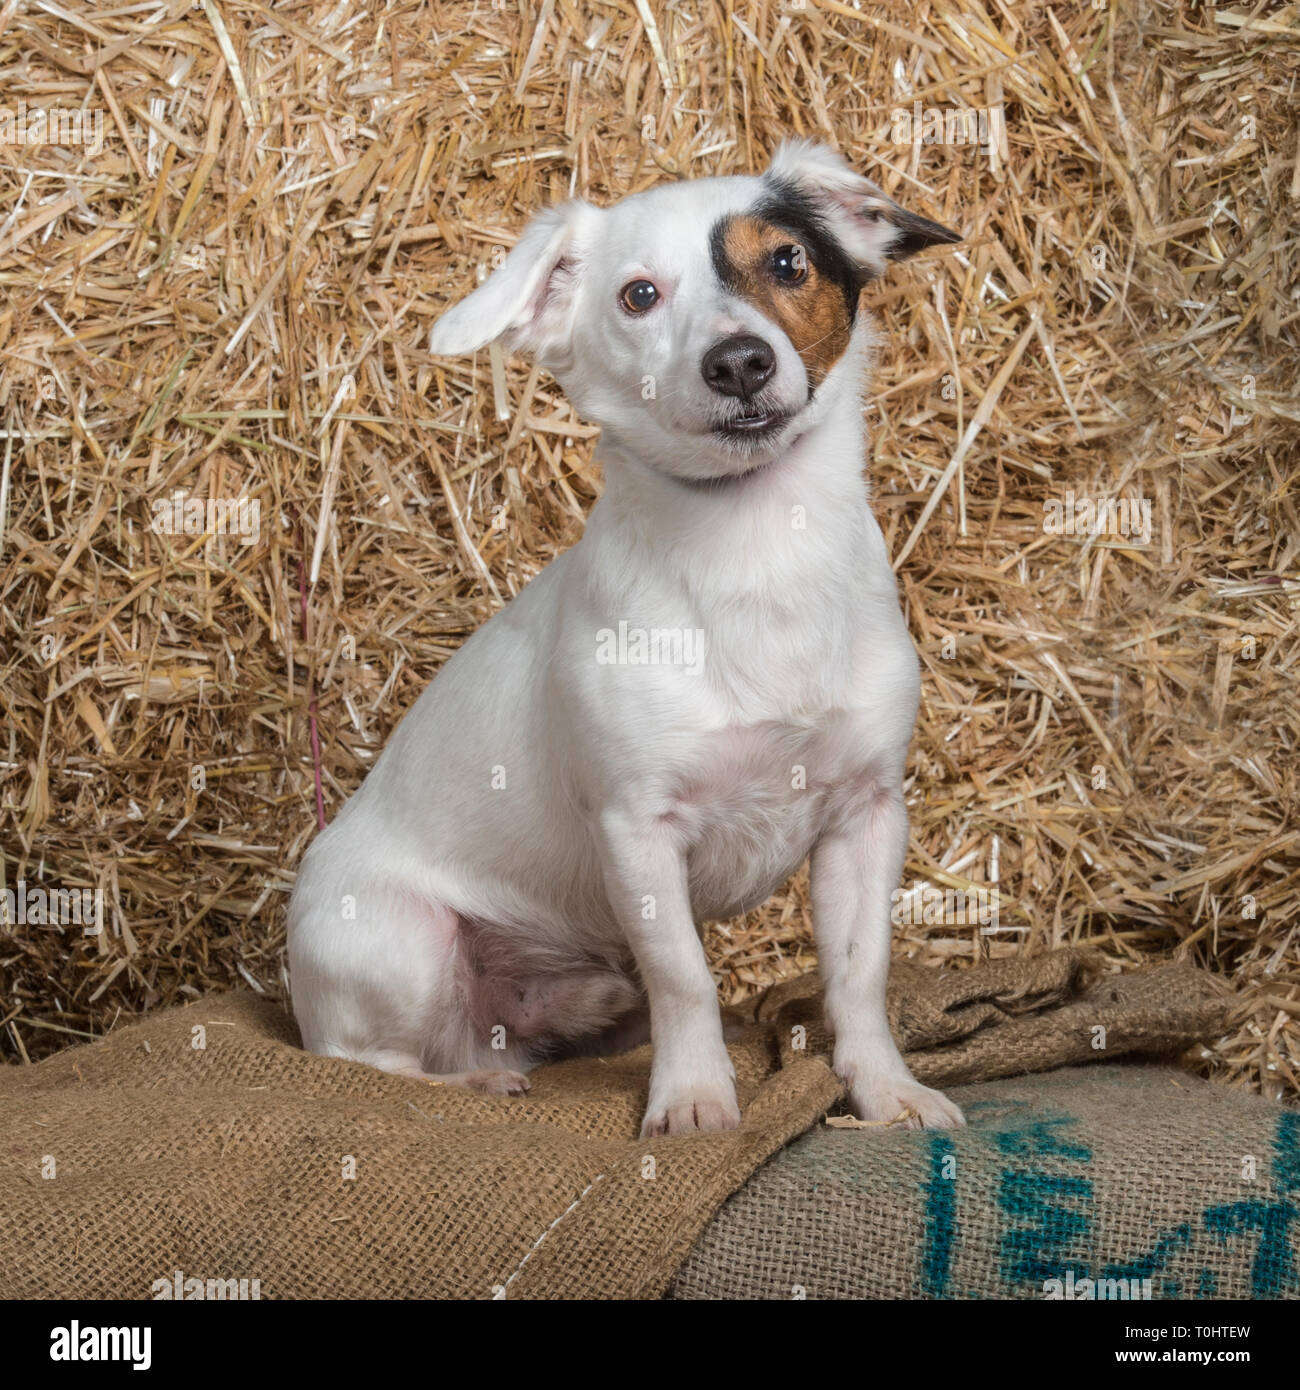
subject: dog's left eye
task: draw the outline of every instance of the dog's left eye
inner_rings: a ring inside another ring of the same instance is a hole
[[[627,311],[634,314],[643,313],[654,305],[660,297],[656,286],[648,280],[635,280],[624,287],[620,295],[620,302]]]
[[[808,274],[807,254],[802,246],[795,244],[789,244],[779,248],[772,253],[771,264],[772,273],[778,281],[788,285],[796,285],[804,281]]]

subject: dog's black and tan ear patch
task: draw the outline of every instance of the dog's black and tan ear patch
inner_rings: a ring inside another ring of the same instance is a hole
[[[898,234],[888,247],[885,253],[890,260],[903,260],[932,245],[951,244],[962,241],[961,235],[928,218],[909,212],[890,200],[885,200],[890,206],[881,212],[885,220],[897,230]]]
[[[751,215],[736,215],[721,220],[712,230],[709,246],[716,275],[730,292],[747,301],[781,328],[804,363],[811,389],[816,390],[849,344],[863,278],[806,207],[791,199],[761,203]],[[777,268],[791,260],[801,269],[796,283],[780,279]]]
[[[955,243],[963,239],[960,234],[900,206],[872,181],[857,173],[831,148],[808,141],[792,141],[779,147],[762,179],[775,200],[802,199],[811,206],[822,223],[867,280],[884,272],[888,262],[904,259],[931,245]]]
[[[715,272],[728,290],[749,302],[780,326],[804,362],[811,388],[816,389],[849,345],[862,287],[891,261],[904,259],[930,245],[959,241],[962,237],[938,223],[902,208],[876,185],[855,172],[832,150],[807,141],[783,144],[762,179],[763,194],[749,212],[724,218],[712,229],[710,247]],[[806,259],[807,274],[795,282],[774,272],[782,252],[793,247]]]

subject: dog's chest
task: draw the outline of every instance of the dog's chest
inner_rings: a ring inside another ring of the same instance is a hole
[[[795,870],[827,828],[862,805],[874,788],[900,782],[915,715],[919,685],[918,662],[896,607],[883,605],[870,615],[865,636],[849,637],[853,623],[842,615],[827,613],[823,623],[804,622],[798,635],[808,648],[793,655],[789,635],[767,630],[765,638],[778,637],[781,647],[733,643],[725,661],[705,668],[706,704],[715,714],[721,705],[731,713],[692,740],[688,755],[675,767],[671,818],[686,847],[692,902],[697,919],[729,917],[763,902]]]
[[[767,898],[801,862],[828,823],[872,784],[873,763],[858,739],[844,735],[852,720],[830,716],[823,723],[794,725],[775,722],[722,729],[701,743],[692,769],[681,776],[669,819],[685,842],[692,901],[697,919],[726,917],[745,911]]]

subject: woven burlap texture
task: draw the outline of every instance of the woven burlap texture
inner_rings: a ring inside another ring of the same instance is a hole
[[[954,1088],[970,1124],[960,1131],[873,1134],[816,1126],[768,1161],[708,1224],[668,1290],[670,1299],[1046,1299],[1097,1300],[1296,1299],[1300,1294],[1297,1242],[1300,1205],[1300,1113],[1245,1091],[1207,1083],[1178,1069],[1127,1062],[1071,1068]]]
[[[31,1066],[0,1070],[4,1141],[0,1146],[0,1294],[19,1297],[148,1298],[158,1279],[258,1279],[262,1297],[657,1298],[719,1206],[773,1153],[813,1125],[841,1096],[825,1058],[815,978],[802,978],[759,997],[731,1050],[743,1121],[734,1133],[641,1140],[636,1136],[648,1090],[650,1050],[560,1063],[535,1070],[527,1098],[490,1097],[385,1075],[364,1066],[301,1052],[293,1022],[279,1005],[245,992],[211,997],[119,1027],[109,1036]],[[1066,951],[957,972],[896,966],[890,989],[891,1020],[918,1076],[933,1083],[977,1080],[1132,1052],[1168,1052],[1219,1029],[1229,998],[1211,978],[1175,964],[1091,983],[1080,955]]]

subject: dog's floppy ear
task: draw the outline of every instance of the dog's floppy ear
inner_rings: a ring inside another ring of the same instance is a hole
[[[595,211],[579,199],[547,209],[532,219],[505,260],[480,287],[445,312],[433,326],[429,350],[438,355],[459,355],[471,352],[501,338],[508,349],[529,352],[541,360],[563,352],[569,337],[578,268],[575,234],[582,217]]]
[[[775,203],[784,196],[809,205],[847,253],[868,276],[882,274],[889,260],[902,260],[931,245],[959,242],[962,236],[929,219],[907,211],[870,180],[855,172],[839,155],[827,146],[805,140],[783,142],[776,152],[763,178]]]

